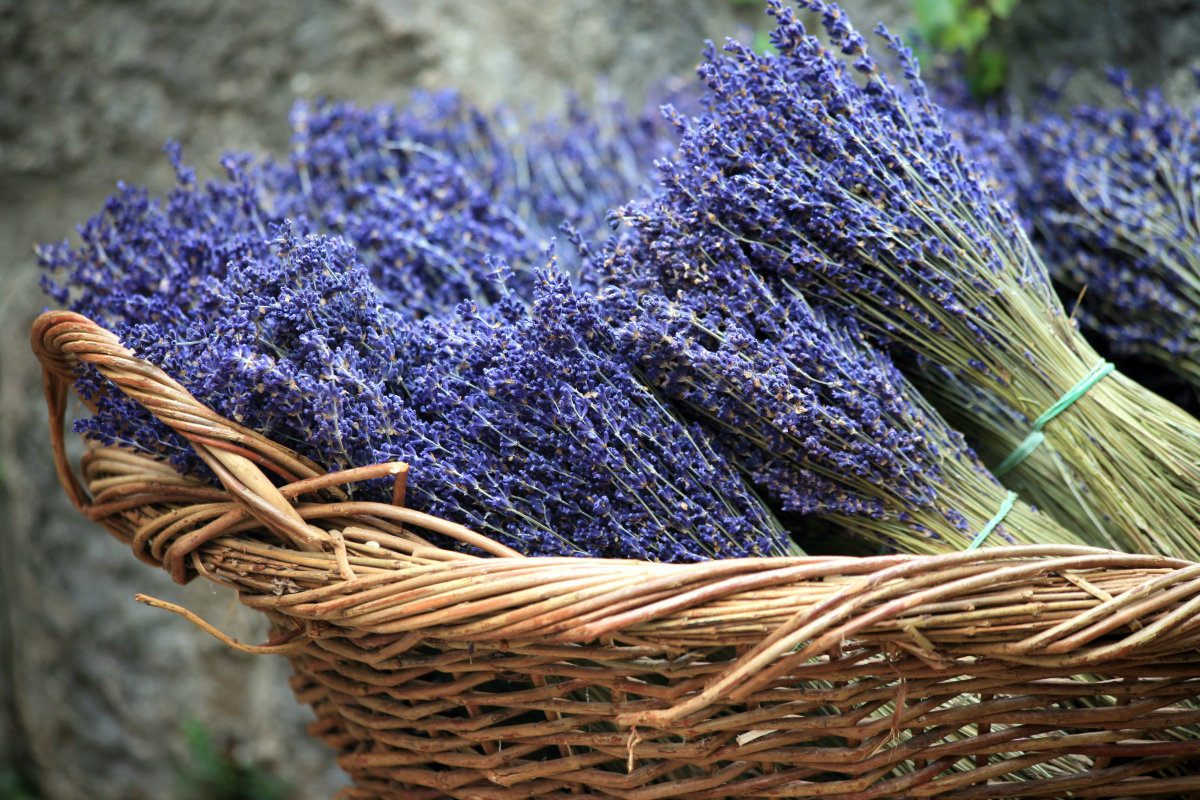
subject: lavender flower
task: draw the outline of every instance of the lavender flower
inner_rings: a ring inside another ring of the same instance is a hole
[[[266,244],[262,256],[247,254],[227,265],[222,276],[202,277],[191,287],[186,308],[168,306],[166,299],[152,294],[134,295],[124,306],[110,298],[109,317],[145,307],[166,309],[149,320],[124,320],[119,326],[124,344],[179,378],[196,397],[222,415],[257,430],[332,469],[376,463],[368,435],[387,437],[403,426],[411,411],[396,400],[390,387],[401,380],[396,353],[404,318],[382,306],[352,247],[339,238],[305,237],[288,225]],[[103,442],[129,444],[167,457],[181,471],[208,474],[192,448],[131,401],[106,396],[95,416],[78,420],[76,429]],[[86,374],[80,380],[88,389],[99,390],[98,375]],[[130,252],[140,241],[125,244]]]
[[[179,298],[163,297],[172,307],[140,311],[141,315],[178,314],[191,300],[192,279],[223,275],[228,261],[265,252],[269,226],[290,219],[303,228],[336,233],[355,246],[387,304],[415,315],[450,313],[464,299],[486,304],[496,302],[494,273],[500,260],[509,264],[508,286],[528,302],[535,268],[560,226],[569,226],[571,237],[583,247],[604,226],[607,209],[631,196],[654,158],[674,146],[666,124],[631,115],[616,102],[593,114],[573,103],[565,116],[541,119],[522,131],[503,109],[487,115],[465,104],[455,93],[420,95],[407,107],[360,108],[350,104],[298,104],[291,115],[295,131],[290,158],[252,167],[247,156],[226,157],[227,178],[198,188],[193,171],[183,165],[177,145],[168,146],[179,183],[159,210],[143,189],[123,186],[101,214],[80,231],[96,259],[132,257],[143,263],[113,265],[123,283],[113,284],[104,263],[84,270],[85,251],[74,252],[65,243],[41,248],[47,290],[65,305],[74,295],[80,312],[116,324],[140,318],[132,309],[111,316],[108,305],[127,305],[125,298],[153,294],[153,285],[165,280]],[[125,251],[119,243],[129,236],[154,237],[154,248]]]
[[[280,217],[310,216],[322,227],[354,242],[390,306],[443,315],[468,297],[486,305],[495,302],[492,261],[499,258],[512,266],[507,285],[528,300],[535,266],[558,229],[567,224],[579,239],[593,238],[609,207],[629,197],[655,157],[666,151],[665,126],[630,117],[617,105],[602,114],[591,114],[575,103],[563,119],[547,118],[518,133],[515,121],[501,110],[489,116],[467,105],[454,93],[419,95],[410,106],[364,109],[348,104],[297,105],[292,114],[294,134],[290,161],[269,163],[264,171]]]
[[[1200,180],[1200,116],[1170,105],[1158,91],[1136,92],[1125,73],[1114,72],[1112,77],[1122,88],[1127,106],[1115,110],[1081,106],[1068,118],[1050,114],[1021,128],[1018,146],[1031,167],[1027,173],[1009,176],[1021,193],[1023,214],[1035,222],[1038,240],[1058,279],[1075,295],[1087,286],[1079,311],[1082,324],[1102,337],[1117,355],[1140,357],[1178,373],[1200,388],[1200,217],[1194,188]]]
[[[604,263],[592,267],[605,275],[600,297],[625,349],[634,357],[649,381],[718,431],[718,441],[753,483],[784,510],[835,522],[843,531],[909,552],[930,553],[962,550],[1005,503],[1006,492],[953,431],[906,381],[885,353],[872,345],[851,318],[831,307],[811,308],[799,293],[778,294],[741,259],[734,235],[698,226],[665,199],[637,205],[638,230],[613,237],[606,246]],[[1010,511],[987,542],[1077,542],[1076,538],[1022,504]],[[664,286],[662,265],[704,262],[704,277]]]
[[[678,561],[717,556],[785,554],[786,537],[745,487],[736,471],[725,467],[701,427],[682,425],[653,392],[636,380],[628,363],[615,355],[610,333],[600,320],[594,299],[573,289],[564,273],[553,267],[539,272],[531,311],[506,303],[485,314],[468,303],[454,320],[425,320],[406,343],[415,368],[405,376],[411,404],[435,425],[441,449],[437,470],[460,476],[461,506],[470,498],[488,498],[465,522],[481,530],[498,532],[522,551],[536,540],[542,552],[555,539],[564,552]],[[450,516],[453,509],[434,506],[435,512]],[[413,475],[419,484],[420,464]]]
[[[43,259],[60,277],[50,284],[58,296],[116,330],[132,349],[158,363],[213,409],[333,469],[400,459],[411,464],[409,501],[414,508],[469,525],[530,554],[575,554],[681,560],[788,552],[787,536],[733,470],[723,468],[704,431],[681,424],[616,355],[590,299],[573,291],[565,275],[554,268],[537,272],[529,310],[498,283],[496,307],[484,312],[467,302],[456,317],[415,321],[387,305],[353,246],[343,238],[309,234],[298,224],[264,232],[259,186],[232,161],[234,180],[199,190],[180,166],[181,184],[165,203],[152,202],[142,191],[126,189],[83,229],[84,246],[44,248]],[[96,374],[85,374],[79,385],[99,402],[96,415],[79,421],[78,430],[103,442],[130,445],[168,458],[182,470],[204,475],[204,468],[186,444],[130,401],[103,394]],[[357,490],[364,499],[387,500],[386,488],[368,485]],[[511,273],[503,262],[492,259],[497,276]]]
[[[204,313],[207,281],[223,279],[228,265],[247,257],[263,257],[269,250],[271,217],[261,184],[253,174],[247,157],[230,155],[222,160],[228,179],[197,186],[194,170],[184,165],[179,145],[167,144],[167,152],[176,173],[177,185],[164,200],[152,199],[144,188],[120,184],[118,193],[109,198],[102,212],[78,228],[82,246],[73,250],[66,241],[37,248],[44,289],[57,301],[123,335],[130,326],[170,320],[182,323]],[[143,353],[148,357],[158,356],[157,348]]]
[[[494,174],[474,148],[502,157],[504,152],[487,120],[477,115],[465,116],[453,98],[433,98],[427,108],[398,110],[387,106],[364,110],[349,104],[297,105],[292,114],[294,132],[291,161],[269,163],[264,169],[264,179],[275,198],[276,213],[283,218],[311,218],[321,228],[354,242],[388,304],[417,314],[447,313],[466,298],[491,303],[499,298],[488,294],[489,257],[501,257],[517,268],[514,287],[527,294],[532,281],[532,266],[539,261],[548,241],[498,195],[502,175]]]
[[[994,439],[1020,441],[1038,416],[1053,405],[1101,360],[1075,331],[1012,210],[990,191],[980,169],[963,156],[921,80],[916,61],[900,40],[878,29],[905,69],[906,88],[893,87],[837,5],[814,0],[798,4],[822,15],[830,45],[808,36],[792,10],[773,0],[768,11],[778,19],[771,39],[776,53],[761,54],[732,40],[723,55],[710,48],[699,71],[707,87],[705,112],[693,118],[672,114],[683,136],[677,160],[659,165],[661,189],[688,231],[688,243],[668,242],[655,251],[665,285],[672,288],[720,283],[720,272],[731,265],[752,270],[779,297],[797,291],[851,313],[876,340],[915,353],[1012,411],[983,421],[1016,420],[1024,429],[995,431]],[[1046,429],[1046,448],[1060,460],[1046,475],[1034,472],[1040,461],[1025,462],[1007,478],[1029,498],[1074,510],[1067,522],[1103,542],[1179,555],[1200,553],[1196,543],[1171,531],[1200,521],[1200,423],[1118,373],[1111,373]],[[623,220],[639,225],[636,205]]]

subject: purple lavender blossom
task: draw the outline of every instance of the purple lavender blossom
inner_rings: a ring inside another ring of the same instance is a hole
[[[177,184],[164,200],[152,199],[144,188],[120,184],[118,193],[109,198],[102,212],[77,228],[82,244],[74,250],[66,241],[36,248],[43,271],[42,286],[55,300],[123,335],[130,326],[170,319],[183,323],[197,314],[196,305],[207,301],[206,282],[223,279],[228,265],[247,257],[263,257],[269,250],[271,216],[260,182],[255,179],[247,157],[231,155],[222,160],[228,179],[197,186],[194,170],[184,165],[179,146],[169,143],[166,149],[176,174]],[[141,354],[154,359],[160,351],[156,347]]]
[[[1021,127],[1019,149],[1029,164],[1029,172],[1008,175],[1021,194],[1022,212],[1036,224],[1037,240],[1059,279],[1073,295],[1086,286],[1078,314],[1084,325],[1101,336],[1117,355],[1143,357],[1180,374],[1200,386],[1200,208],[1193,188],[1200,182],[1200,115],[1169,104],[1159,91],[1136,92],[1123,72],[1111,75],[1124,92],[1124,108],[1079,107],[1067,118],[1052,114]]]
[[[736,470],[725,466],[701,427],[683,425],[653,391],[636,379],[628,362],[619,357],[593,298],[572,288],[565,273],[553,266],[537,273],[533,307],[527,311],[510,302],[484,312],[467,303],[452,320],[429,319],[414,328],[406,344],[413,367],[404,377],[411,404],[432,425],[441,448],[437,471],[463,477],[454,482],[459,509],[474,497],[477,510],[461,521],[480,530],[497,532],[503,540],[526,552],[538,541],[538,552],[561,552],[685,561],[711,557],[780,554],[787,552],[786,537],[746,488]],[[452,505],[432,511],[456,519],[464,515]],[[419,485],[422,464],[412,474]]]
[[[389,305],[419,314],[451,312],[460,301],[473,298],[487,304],[499,298],[489,294],[489,257],[502,258],[515,267],[514,288],[528,294],[533,270],[549,241],[499,195],[508,168],[499,162],[507,154],[490,120],[463,107],[451,95],[427,98],[423,108],[381,106],[365,110],[350,104],[297,105],[291,116],[294,131],[290,161],[267,163],[263,172],[280,218],[311,218],[319,228],[353,241]]]
[[[655,157],[668,153],[675,142],[660,117],[634,116],[616,103],[592,114],[575,102],[564,116],[537,120],[522,131],[503,109],[486,115],[449,92],[418,96],[409,106],[362,108],[349,104],[298,104],[292,114],[294,136],[290,158],[252,167],[247,156],[226,157],[227,178],[197,187],[193,171],[183,165],[177,145],[168,147],[179,182],[160,209],[141,188],[122,186],[103,212],[80,230],[86,249],[74,251],[65,243],[40,248],[46,289],[61,303],[76,302],[76,310],[117,326],[148,315],[177,314],[190,302],[189,282],[223,274],[230,260],[264,253],[270,226],[290,219],[303,228],[338,234],[354,245],[388,305],[414,315],[450,313],[464,299],[486,304],[496,302],[494,272],[501,261],[508,264],[507,286],[528,302],[535,268],[561,226],[584,248],[604,226],[608,209],[631,196]],[[164,291],[165,308],[109,314],[108,306],[128,305],[127,297],[154,295],[156,284],[164,282],[178,293],[177,303]],[[139,263],[104,264],[108,254]],[[101,262],[89,269],[82,267],[88,257]]]
[[[681,560],[788,552],[788,538],[735,471],[723,467],[704,430],[682,424],[615,353],[590,298],[573,290],[564,274],[552,267],[535,273],[530,309],[498,281],[496,306],[484,312],[468,301],[457,316],[420,322],[386,305],[354,247],[342,238],[307,233],[299,224],[264,232],[259,187],[233,163],[235,180],[198,190],[180,166],[181,184],[165,203],[151,202],[144,192],[126,189],[83,229],[84,246],[46,248],[42,258],[60,277],[50,284],[62,299],[116,330],[131,349],[152,359],[213,409],[333,469],[398,460],[411,464],[409,502],[415,508],[465,524],[530,554],[572,554]],[[191,448],[130,401],[103,395],[97,375],[84,374],[79,386],[99,400],[98,414],[77,422],[86,436],[163,455],[183,471],[205,474]],[[388,500],[386,487],[366,485],[354,489],[362,499]],[[512,274],[502,260],[490,259],[496,276]]]
[[[290,161],[269,163],[264,171],[280,217],[311,216],[321,228],[354,241],[388,303],[418,313],[448,314],[464,298],[487,304],[495,302],[492,260],[500,259],[510,264],[509,288],[528,299],[535,266],[560,227],[569,226],[577,239],[594,239],[610,207],[629,198],[653,161],[673,144],[663,123],[630,116],[619,105],[593,115],[574,103],[565,117],[544,119],[518,133],[515,120],[501,109],[489,116],[465,104],[455,93],[419,95],[406,107],[381,106],[367,109],[340,103],[298,104],[291,115],[294,132]]]
[[[168,143],[167,152],[176,173],[177,185],[165,199],[152,199],[146,189],[122,184],[100,213],[78,228],[82,244],[73,250],[66,241],[36,248],[43,271],[42,286],[56,301],[114,331],[137,355],[182,374],[186,358],[181,343],[202,339],[213,319],[222,315],[219,288],[230,267],[246,259],[265,258],[270,251],[270,217],[246,157],[228,156],[223,160],[228,179],[197,186],[194,171],[183,164],[179,146]],[[106,443],[150,446],[150,450],[169,457],[178,468],[202,468],[186,443],[134,403],[102,391],[97,373],[86,373],[80,377],[80,389],[98,400],[98,416],[77,422],[77,429]]]
[[[1004,503],[1005,493],[962,440],[906,381],[885,352],[874,346],[848,314],[829,306],[812,308],[799,293],[774,291],[740,254],[738,237],[680,213],[666,196],[624,210],[638,225],[609,239],[602,262],[590,265],[605,285],[599,297],[624,349],[632,355],[649,382],[718,431],[718,440],[731,459],[768,498],[787,512],[815,516],[834,523],[847,533],[910,552],[943,552],[963,549]],[[993,534],[992,542],[1074,540],[1053,522],[1020,505]],[[671,268],[678,264],[704,264],[704,271],[680,281]]]

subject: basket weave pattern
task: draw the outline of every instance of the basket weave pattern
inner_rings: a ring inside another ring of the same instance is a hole
[[[274,625],[271,642],[241,650],[286,655],[294,666],[293,690],[318,715],[310,730],[333,747],[356,785],[347,798],[654,798],[799,797],[857,798],[1182,797],[1200,786],[1200,564],[1079,547],[1021,546],[934,557],[744,559],[683,565],[589,559],[525,558],[460,526],[403,507],[405,467],[391,463],[329,474],[282,446],[214,414],[162,371],[128,352],[111,333],[75,313],[47,312],[33,325],[32,344],[43,365],[54,452],[61,481],[78,508],[132,548],[137,557],[184,582],[199,576],[233,587],[246,605],[263,611]],[[76,366],[87,363],[187,439],[222,482],[214,487],[128,448],[91,447],[75,470],[67,457],[64,426]],[[394,505],[351,501],[341,486],[390,475],[397,483]],[[436,547],[417,530],[458,540],[489,555],[482,557]]]

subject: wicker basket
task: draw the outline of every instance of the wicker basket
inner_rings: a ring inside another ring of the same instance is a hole
[[[199,575],[236,589],[243,603],[266,614],[274,627],[271,642],[239,649],[289,657],[296,697],[317,713],[310,730],[339,752],[339,763],[356,781],[347,798],[704,798],[814,797],[835,798],[1200,797],[1200,564],[1074,547],[1021,546],[934,557],[746,559],[685,565],[561,558],[523,558],[476,533],[403,507],[404,467],[392,463],[332,474],[204,407],[161,370],[135,357],[109,332],[77,314],[50,311],[35,322],[31,342],[44,367],[54,452],[61,481],[79,509],[181,583]],[[65,454],[64,417],[77,363],[93,364],[116,386],[186,437],[224,485],[217,489],[129,449],[90,448],[75,472]],[[394,505],[348,501],[340,485],[389,475],[397,481]],[[480,558],[438,548],[418,536],[416,528],[459,539],[492,554]]]

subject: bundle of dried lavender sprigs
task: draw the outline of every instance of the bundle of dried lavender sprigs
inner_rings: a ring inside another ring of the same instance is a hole
[[[201,187],[171,147],[179,183],[165,201],[152,201],[144,190],[126,187],[80,230],[83,245],[41,247],[47,287],[60,301],[114,330],[132,350],[178,376],[194,395],[216,410],[333,469],[397,460],[410,464],[410,506],[472,527],[530,555],[569,554],[679,561],[798,552],[771,513],[714,450],[707,431],[683,421],[635,377],[600,321],[592,298],[574,289],[532,231],[498,193],[484,190],[467,165],[448,156],[400,154],[383,138],[373,150],[362,146],[384,120],[395,134],[404,121],[344,107],[317,113],[337,117],[337,136],[319,135],[311,117],[297,135],[304,138],[305,194],[292,198],[278,191],[286,164],[250,170],[243,159],[226,158],[227,178]],[[132,402],[104,393],[95,374],[84,374],[79,384],[98,401],[98,414],[77,422],[77,429],[100,442],[128,444],[165,457],[186,473],[204,474],[203,465],[183,441]],[[315,232],[307,217],[284,223],[277,212],[304,204],[325,208],[349,236]],[[420,270],[433,271],[444,262],[457,267],[416,290],[400,291]],[[379,168],[378,180],[339,181],[353,168]],[[387,487],[366,485],[363,496],[386,499]],[[441,222],[418,230],[420,218]],[[452,307],[447,293],[465,292]]]
[[[1011,208],[996,197],[979,166],[966,159],[925,88],[910,50],[881,26],[879,32],[906,73],[903,87],[891,83],[838,6],[816,0],[797,5],[822,15],[829,44],[807,34],[792,9],[771,1],[773,54],[730,40],[723,53],[711,48],[700,70],[707,88],[703,114],[674,116],[683,138],[678,158],[659,166],[661,188],[698,237],[722,233],[737,244],[739,268],[751,271],[778,296],[799,295],[839,310],[907,361],[964,387],[938,397],[959,404],[946,415],[973,420],[979,433],[1013,447],[1012,456],[993,468],[1024,498],[1059,515],[1060,522],[1093,541],[1131,550],[1200,558],[1200,540],[1193,534],[1200,517],[1200,421],[1111,368],[1080,335],[1054,293],[1047,271]],[[723,255],[681,263],[673,279],[679,286],[705,286],[717,279]],[[640,208],[623,219],[637,227]]]
[[[599,297],[622,346],[654,386],[715,429],[731,461],[781,510],[834,524],[845,542],[859,537],[906,552],[933,554],[993,543],[1087,543],[1018,500],[991,475],[962,439],[903,377],[886,352],[870,343],[854,319],[832,306],[813,307],[798,293],[779,293],[749,267],[735,237],[688,214],[692,210],[675,195],[668,193],[625,207],[624,216],[634,226],[609,240],[601,255],[588,264],[588,274],[603,285]]]

